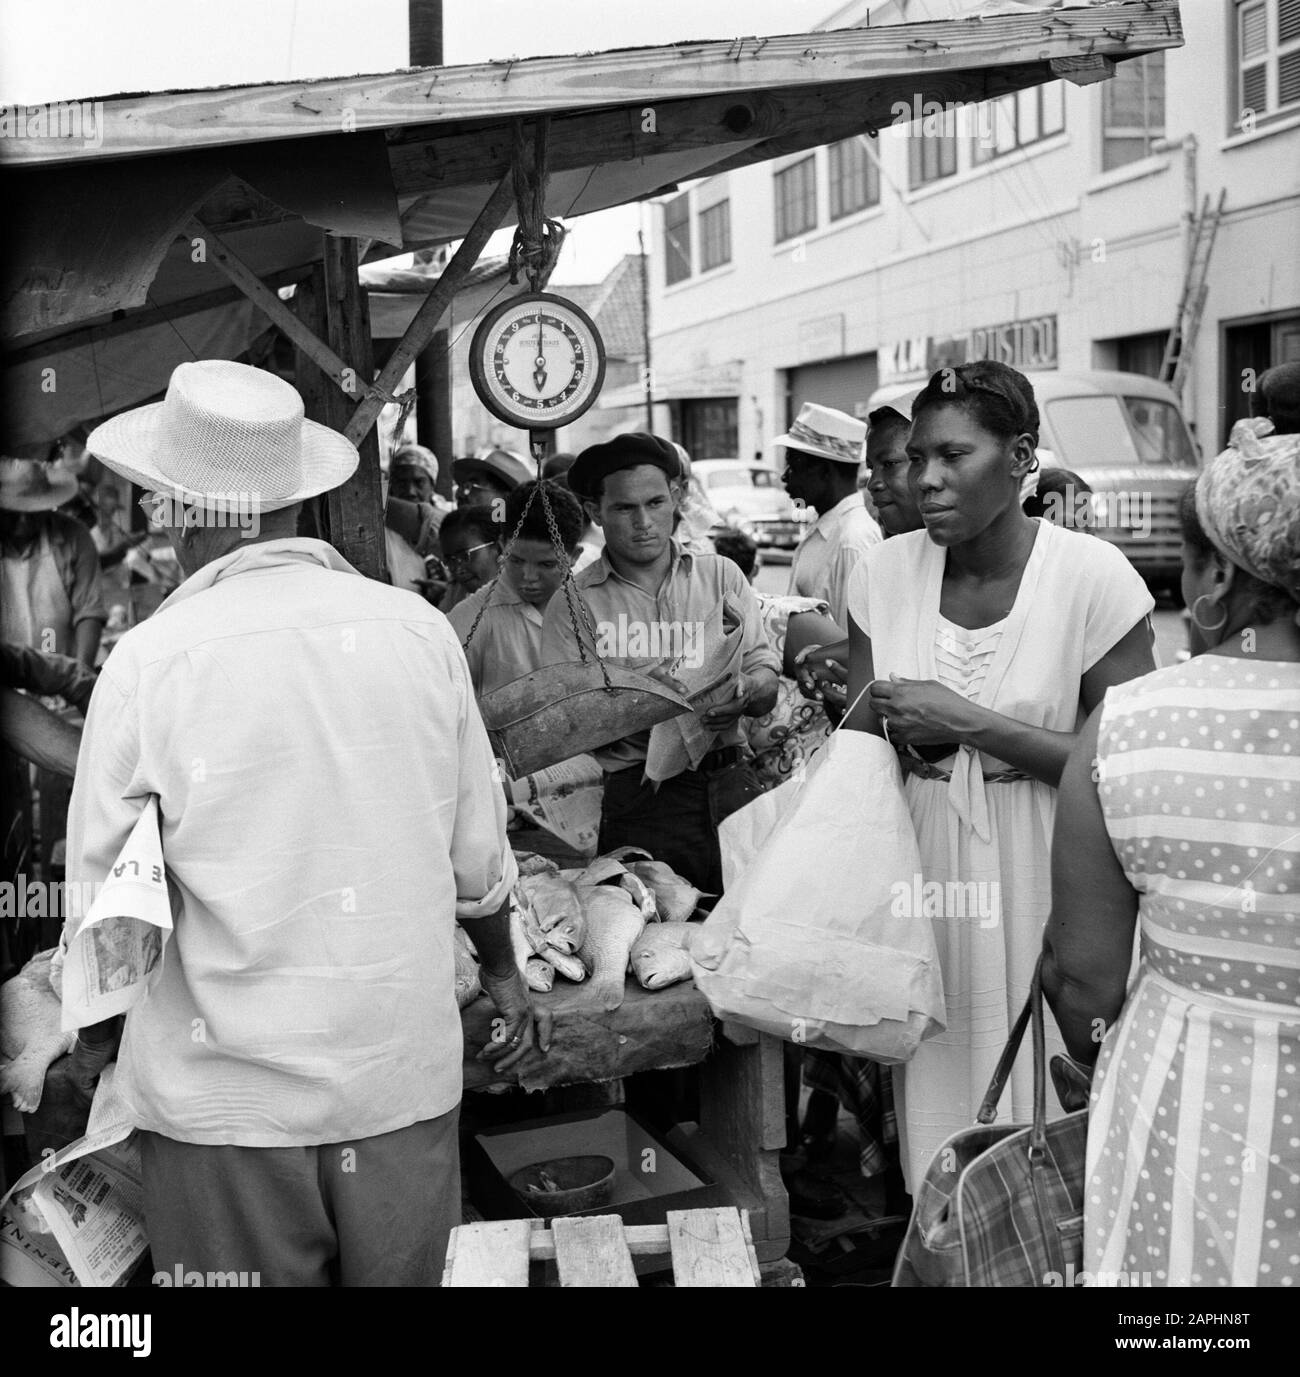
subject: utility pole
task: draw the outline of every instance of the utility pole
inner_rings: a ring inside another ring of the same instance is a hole
[[[640,223],[643,213],[639,211],[638,242],[640,254],[641,288],[643,323],[643,344],[644,354],[643,373],[647,426],[647,433],[654,433],[653,380],[649,311],[648,256],[646,252],[644,234]]]
[[[454,308],[453,304],[444,327],[435,331],[428,345],[415,359],[416,427],[421,441],[432,449],[440,461],[438,492],[449,498],[453,491],[451,468],[454,457],[452,370],[450,329]],[[443,66],[443,0],[408,0],[408,45],[410,66]]]

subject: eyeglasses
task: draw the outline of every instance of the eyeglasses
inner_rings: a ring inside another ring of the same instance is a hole
[[[495,542],[485,542],[470,547],[460,554],[443,556],[443,562],[449,570],[468,567],[470,562],[470,556],[480,550],[491,548],[495,546]]]
[[[159,528],[164,524],[164,511],[162,505],[167,499],[165,494],[154,492],[145,493],[138,501],[136,505],[145,512],[150,527]]]

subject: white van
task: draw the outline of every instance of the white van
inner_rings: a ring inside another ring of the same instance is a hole
[[[1177,588],[1181,572],[1178,504],[1182,492],[1199,472],[1199,456],[1174,392],[1167,385],[1142,375],[1111,371],[1029,373],[1040,413],[1043,462],[1074,471],[1093,489],[1092,512],[1095,533],[1117,544],[1149,583]],[[871,394],[869,411],[889,405],[910,417],[911,406],[925,382],[887,384]]]

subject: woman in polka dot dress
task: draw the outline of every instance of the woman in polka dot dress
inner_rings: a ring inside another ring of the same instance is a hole
[[[1184,501],[1184,590],[1203,652],[1186,662],[1111,689],[1088,725],[1063,775],[1053,852],[1053,909],[1046,936],[1045,988],[1073,1057],[1097,1064],[1091,1101],[1084,1214],[1084,1268],[1093,1273],[1126,1273],[1129,1284],[1196,1286],[1300,1285],[1300,712],[1300,440],[1243,426],[1234,446],[1212,462]],[[1135,919],[1141,935],[1141,962],[1135,986],[1125,999]]]

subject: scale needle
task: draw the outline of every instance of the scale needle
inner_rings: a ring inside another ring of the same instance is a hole
[[[544,354],[544,335],[542,318],[539,314],[538,321],[537,354],[535,360],[535,367],[533,378],[536,388],[539,393],[543,390],[547,377],[546,362]]]

